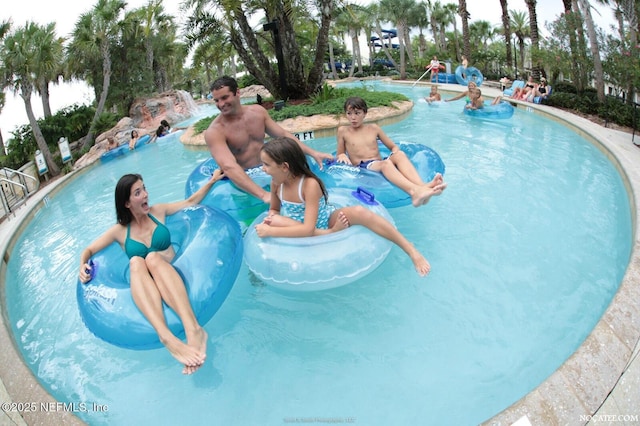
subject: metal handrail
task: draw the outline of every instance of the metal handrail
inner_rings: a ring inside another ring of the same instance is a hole
[[[40,183],[39,179],[38,179],[31,175],[20,171],[5,167],[0,170],[5,174],[5,178],[9,179],[9,174],[6,172],[10,172],[12,174],[18,175],[21,183],[27,187],[25,178],[30,179],[35,182],[35,190],[32,192],[38,191]],[[27,195],[29,192],[27,190]]]
[[[23,195],[19,199],[20,201],[14,205],[22,204],[30,194],[26,185],[12,180],[0,177],[0,183],[6,183],[11,185],[11,189],[12,195],[17,196],[15,189],[16,186],[21,187]],[[5,212],[6,212],[5,216],[12,213],[12,207],[9,203],[6,192],[2,186],[0,192],[2,194],[1,198],[3,207]]]

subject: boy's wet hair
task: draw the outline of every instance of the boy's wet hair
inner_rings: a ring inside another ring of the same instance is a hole
[[[363,98],[357,97],[349,97],[345,102],[344,106],[344,110],[345,112],[349,110],[350,109],[355,109],[364,111],[365,113],[368,111],[368,107],[366,103]]]

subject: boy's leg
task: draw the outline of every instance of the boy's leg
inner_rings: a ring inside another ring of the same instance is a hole
[[[402,151],[398,151],[390,156],[387,160],[392,162],[394,165],[406,179],[415,184],[420,185],[424,184],[415,167],[411,161],[406,154]]]

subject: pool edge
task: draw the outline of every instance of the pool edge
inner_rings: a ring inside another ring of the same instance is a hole
[[[8,410],[3,406],[0,416],[0,424],[25,425],[82,425],[86,424],[71,412],[56,404],[57,402],[39,382],[28,367],[14,341],[7,315],[5,291],[5,280],[7,263],[20,232],[37,211],[39,206],[46,203],[47,197],[55,193],[74,178],[92,168],[86,167],[66,175],[42,188],[29,198],[26,203],[4,221],[12,222],[10,227],[6,222],[0,229],[0,252],[2,259],[0,266],[0,345],[3,349],[0,353],[0,399],[2,403],[13,403],[14,407],[9,406]]]

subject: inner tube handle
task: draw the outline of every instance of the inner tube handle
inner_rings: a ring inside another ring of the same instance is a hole
[[[94,259],[90,259],[88,263],[91,268],[89,272],[90,273],[90,277],[89,281],[93,280],[94,276],[95,277],[97,271],[97,267],[98,265],[92,260]]]
[[[375,195],[371,192],[361,187],[357,187],[357,191],[352,191],[352,195],[359,200],[368,205],[376,205],[380,204],[375,200]]]

